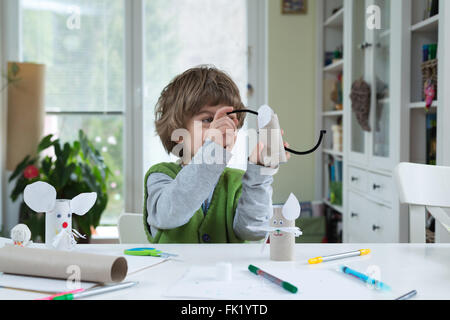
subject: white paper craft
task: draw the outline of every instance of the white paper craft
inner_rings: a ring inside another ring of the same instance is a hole
[[[15,246],[25,247],[30,244],[32,243],[31,238],[31,232],[27,225],[23,224],[17,224],[11,231],[11,238]]]
[[[277,168],[280,163],[287,163],[286,152],[285,150],[278,118],[272,109],[267,105],[263,105],[258,111],[258,117],[259,139],[264,145],[262,160],[261,160],[265,167]]]
[[[267,234],[263,244],[263,250],[268,238],[270,235],[270,259],[276,261],[293,261],[294,257],[295,237],[302,235],[301,230],[295,226],[295,221],[300,215],[301,211],[301,207],[296,197],[292,193],[282,208],[274,208],[273,212],[275,212],[269,221],[269,226],[257,226],[259,227],[250,226],[246,227],[253,231],[265,231]]]
[[[75,230],[72,230],[72,214],[76,214],[80,216],[84,215],[92,208],[96,201],[97,197],[97,193],[84,193],[77,196],[71,200],[56,199],[56,191],[54,187],[44,182],[36,182],[26,187],[24,191],[24,201],[32,210],[39,213],[46,212],[45,223],[45,242],[48,248],[63,250],[71,250],[76,243],[75,237],[84,237]]]

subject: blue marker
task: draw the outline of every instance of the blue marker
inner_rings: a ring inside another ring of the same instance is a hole
[[[371,278],[368,276],[345,266],[340,266],[339,270],[344,273],[354,277],[368,284],[373,285],[376,289],[383,290],[391,290],[390,286],[382,282],[375,279]]]

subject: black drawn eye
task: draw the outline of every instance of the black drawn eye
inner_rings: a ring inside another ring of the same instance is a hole
[[[57,218],[61,218],[61,214],[57,214]]]
[[[71,216],[70,212],[68,215],[68,218],[72,217]]]
[[[277,220],[274,220],[273,223],[275,226],[277,224]]]
[[[279,224],[282,225],[283,223],[282,219],[281,221],[280,219]]]

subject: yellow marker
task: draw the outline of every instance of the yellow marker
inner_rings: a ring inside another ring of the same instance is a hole
[[[357,256],[361,256],[366,255],[370,253],[370,249],[362,249],[356,251],[345,253],[327,256],[321,257],[312,258],[308,260],[309,265],[310,264],[318,264],[324,262],[340,259],[345,258]]]

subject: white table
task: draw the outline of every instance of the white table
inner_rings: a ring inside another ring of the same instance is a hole
[[[236,286],[236,292],[241,291],[242,278],[250,284],[253,280],[256,288],[260,287],[259,294],[248,294],[245,299],[252,300],[260,299],[262,293],[267,300],[286,299],[323,299],[327,300],[368,299],[384,300],[396,298],[412,290],[419,292],[414,299],[450,299],[450,245],[446,244],[322,244],[296,244],[296,262],[274,262],[269,260],[269,247],[261,254],[261,244],[228,244],[174,245],[156,245],[157,248],[167,252],[179,254],[179,259],[165,262],[127,277],[125,281],[140,281],[135,287],[94,297],[91,299],[175,299],[166,297],[167,290],[177,283],[189,268],[208,267],[213,271],[217,262],[231,262],[233,270],[233,281],[227,285]],[[373,271],[380,273],[380,280],[390,285],[393,290],[387,294],[369,288],[363,283],[349,276],[332,270],[343,264],[364,273]],[[299,290],[297,294],[291,294],[251,273],[247,269],[250,263],[298,286]],[[309,258],[356,250],[368,248],[372,251],[370,255],[314,265],[306,264]],[[0,288],[0,299],[32,299],[46,296],[42,294]],[[99,253],[103,251],[120,250],[149,245],[82,245],[82,251]]]

